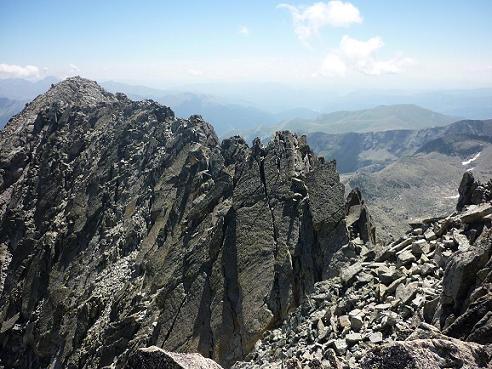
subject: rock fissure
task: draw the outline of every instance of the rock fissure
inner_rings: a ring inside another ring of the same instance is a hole
[[[306,295],[305,300],[278,328],[268,332],[248,357],[249,361],[236,363],[234,369],[267,369],[288,367],[353,368],[446,368],[451,367],[488,368],[492,365],[490,305],[492,298],[490,291],[492,236],[492,220],[483,209],[489,205],[464,202],[462,210],[449,216],[412,223],[412,229],[402,238],[381,249],[375,248],[370,236],[366,242],[361,239],[362,235],[371,235],[372,227],[365,212],[361,210],[362,201],[356,193],[348,196],[346,213],[349,231],[354,238],[334,254],[334,258],[346,263],[340,274],[316,283],[313,292]],[[492,188],[492,184],[475,186],[486,193]],[[468,220],[475,219],[472,226]]]
[[[166,342],[169,338],[171,334],[172,333],[177,320],[181,312],[181,310],[186,301],[186,295],[181,302],[172,320],[170,327],[164,337],[161,344],[161,348],[163,348],[165,346]]]
[[[467,176],[462,182],[458,213],[416,224],[406,237],[383,248],[377,242],[371,218],[360,193],[350,193],[346,203],[335,162],[326,162],[312,153],[304,138],[282,130],[264,147],[256,139],[250,147],[237,135],[219,142],[211,126],[198,116],[178,120],[170,110],[151,101],[133,102],[121,94],[109,94],[92,81],[70,77],[34,100],[0,132],[0,365],[7,368],[62,367],[73,369],[119,368],[166,363],[176,368],[196,362],[217,367],[199,356],[168,353],[166,349],[201,353],[225,367],[296,368],[352,368],[402,362],[428,367],[411,345],[441,364],[462,362],[470,367],[482,367],[490,357],[486,348],[490,341],[490,273],[491,185],[479,184]],[[139,350],[150,343],[162,347]],[[457,360],[444,356],[450,351]]]

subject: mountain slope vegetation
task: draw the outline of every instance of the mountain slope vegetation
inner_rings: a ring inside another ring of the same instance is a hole
[[[492,121],[461,121],[446,127],[416,131],[403,131],[387,132],[383,135],[373,134],[356,135],[351,144],[350,138],[354,135],[344,135],[344,139],[330,137],[329,142],[337,141],[340,146],[324,146],[327,150],[320,150],[320,142],[326,145],[326,141],[309,139],[313,147],[327,157],[336,159],[338,168],[343,172],[342,179],[348,189],[356,187],[360,188],[370,207],[375,220],[381,230],[381,237],[399,237],[407,228],[409,222],[419,218],[448,213],[453,209],[458,195],[456,191],[464,171],[472,171],[477,178],[484,180],[492,177]]]
[[[300,119],[296,119],[284,122],[281,126],[282,128],[304,133],[318,132],[333,133],[362,132],[370,132],[403,129],[416,129],[433,127],[446,125],[456,120],[456,118],[437,113],[427,109],[414,105],[386,105],[368,109],[353,111],[340,111],[327,114],[323,114],[314,120]]]

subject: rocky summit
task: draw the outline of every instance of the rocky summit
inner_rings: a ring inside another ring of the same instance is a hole
[[[220,143],[211,126],[198,116],[178,120],[171,110],[151,101],[131,101],[123,95],[107,93],[94,82],[79,78],[70,78],[56,85],[32,102],[0,132],[0,247],[1,251],[0,360],[4,368],[98,368],[111,365],[122,367],[132,351],[154,345],[171,351],[198,352],[227,367],[248,354],[266,331],[280,324],[314,289],[314,284],[338,272],[333,255],[349,240],[345,220],[344,186],[340,184],[334,162],[325,162],[313,154],[303,139],[288,132],[279,132],[265,148],[256,140],[250,148],[239,136]]]
[[[74,76],[59,83],[27,105],[23,111],[11,119],[0,135],[0,368],[141,368],[202,369],[232,368],[491,368],[492,360],[492,182],[481,184],[468,172],[461,182],[457,211],[449,216],[415,221],[407,235],[386,246],[378,242],[375,225],[359,190],[355,189],[346,197],[334,162],[315,156],[304,139],[287,131],[277,132],[265,147],[258,139],[249,146],[240,136],[219,141],[211,125],[198,116],[180,119],[168,108],[149,100],[134,102],[122,94],[110,94],[91,81]]]

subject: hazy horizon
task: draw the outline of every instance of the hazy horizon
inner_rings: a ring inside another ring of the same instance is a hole
[[[492,14],[492,2],[483,0],[475,1],[472,5],[463,1],[353,1],[309,1],[258,0],[234,4],[221,0],[206,2],[190,1],[167,3],[154,0],[142,2],[120,1],[48,1],[42,3],[25,0],[2,3],[0,17],[0,81],[7,85],[12,77],[40,83],[41,88],[27,89],[28,97],[18,93],[17,100],[28,100],[50,86],[42,80],[51,76],[59,80],[76,75],[97,81],[109,90],[123,92],[134,98],[153,98],[184,113],[197,112],[221,124],[240,115],[247,126],[335,111],[368,109],[381,105],[413,104],[450,116],[478,119],[492,119],[492,53],[488,15]],[[183,105],[172,95],[183,93],[199,94]],[[16,99],[15,88],[3,87],[0,96]],[[238,104],[247,108],[236,110]]]
[[[488,1],[475,1],[472,5],[463,1],[406,2],[360,1],[254,1],[231,4],[225,1],[165,3],[156,1],[138,2],[107,2],[85,1],[64,2],[56,0],[42,3],[31,1],[3,2],[0,17],[0,78],[23,78],[34,80],[51,75],[61,78],[72,75],[79,75],[100,81],[110,80],[156,88],[199,87],[248,83],[280,83],[284,86],[343,92],[364,89],[417,90],[480,88],[492,88],[492,51],[488,29],[492,3]]]

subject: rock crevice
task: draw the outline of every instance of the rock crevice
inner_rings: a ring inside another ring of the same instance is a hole
[[[143,346],[156,345],[168,350],[199,352],[227,367],[247,355],[265,331],[280,324],[290,311],[299,305],[317,282],[331,271],[331,256],[348,241],[343,210],[344,191],[333,163],[325,163],[311,152],[304,139],[287,132],[279,132],[265,148],[255,142],[251,148],[238,136],[219,142],[211,126],[198,116],[177,119],[171,110],[152,101],[131,101],[123,95],[107,93],[94,82],[76,77],[65,80],[34,100],[0,132],[0,248],[1,252],[0,341],[0,363],[7,367],[37,367],[98,368],[108,365],[123,366],[132,351]]]

